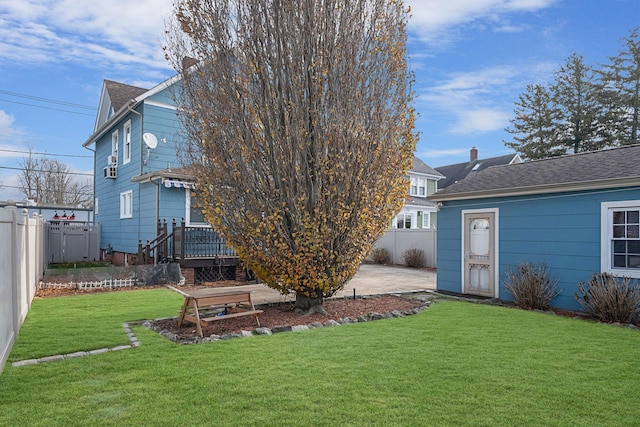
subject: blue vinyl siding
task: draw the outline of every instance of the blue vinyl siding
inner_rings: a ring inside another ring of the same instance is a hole
[[[161,105],[152,105],[144,102],[112,126],[95,145],[96,154],[95,171],[95,197],[99,199],[100,209],[94,220],[101,223],[101,245],[104,249],[109,244],[115,251],[131,253],[136,253],[139,239],[143,243],[156,237],[156,223],[158,219],[170,221],[174,218],[179,222],[185,215],[185,190],[181,188],[165,188],[159,180],[155,183],[147,182],[131,182],[132,178],[148,173],[162,170],[179,168],[181,164],[177,154],[181,145],[180,123],[177,117],[175,109],[171,107],[173,98],[168,88],[149,97],[148,100]],[[117,128],[119,132],[119,141],[117,175],[117,179],[104,179],[103,170],[107,163],[107,158],[111,153],[111,135]],[[130,190],[133,194],[132,207],[132,218],[120,219],[120,193]],[[131,161],[125,165],[123,161],[123,144],[124,124],[131,120]],[[142,135],[148,132],[154,134],[158,140],[156,149],[148,150],[142,139]]]
[[[462,275],[461,268],[462,246],[461,210],[498,208],[499,240],[499,298],[509,301],[511,297],[504,286],[505,272],[519,264],[530,262],[546,262],[552,277],[558,279],[562,293],[553,302],[553,306],[574,310],[580,309],[574,297],[577,282],[587,281],[593,273],[600,272],[600,202],[640,199],[640,189],[591,191],[533,196],[496,198],[492,199],[444,202],[444,207],[439,211],[438,246],[438,289],[456,292],[462,291]]]

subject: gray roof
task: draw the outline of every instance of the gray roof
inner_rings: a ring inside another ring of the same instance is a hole
[[[432,175],[438,177],[445,177],[441,173],[429,166],[417,157],[413,155],[413,162],[412,166],[411,171],[421,173]]]
[[[431,196],[432,200],[447,200],[481,198],[504,196],[609,188],[640,186],[640,144],[610,149],[501,166],[496,166],[485,169],[470,177],[446,188]]]
[[[438,187],[443,189],[453,184],[490,167],[501,165],[507,165],[511,163],[518,154],[509,154],[501,156],[484,159],[480,159],[456,164],[442,166],[435,168],[440,173],[445,176],[445,179],[440,180],[438,183]]]
[[[146,89],[105,79],[104,82],[108,94],[114,111],[118,111],[123,106],[130,100],[135,98],[148,91],[148,89]]]

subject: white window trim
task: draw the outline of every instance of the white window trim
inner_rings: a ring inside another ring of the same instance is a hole
[[[211,225],[205,222],[196,222],[192,223],[190,215],[191,213],[191,198],[192,190],[188,189],[186,190],[185,199],[186,204],[185,209],[185,222],[186,226],[194,227],[211,228]]]
[[[131,160],[131,120],[129,120],[124,124],[123,133],[123,164],[128,164]]]
[[[417,197],[427,197],[428,187],[428,179],[426,176],[414,175],[410,175],[410,184],[409,195]],[[424,194],[420,194],[420,190],[422,187],[424,190]],[[416,184],[415,187],[415,192],[413,186],[414,179]],[[422,180],[422,185],[420,185]]]
[[[431,228],[430,225],[430,214],[432,214],[428,211],[422,211],[422,224],[421,224],[423,229],[427,229]]]
[[[120,219],[125,219],[132,218],[133,210],[133,194],[132,189],[124,192],[120,193]]]
[[[95,197],[94,202],[94,215],[97,216],[99,212],[99,198],[97,197]]]
[[[410,212],[402,212],[398,214],[397,214],[394,220],[393,224],[393,228],[398,229],[413,229],[414,225],[416,224],[414,216],[414,214]],[[400,228],[397,226],[398,220],[401,215],[403,216],[403,226],[406,222],[406,217],[409,216],[411,220],[411,228],[406,228],[404,227]]]
[[[618,276],[625,276],[633,278],[640,278],[640,269],[634,269],[612,268],[611,246],[612,232],[612,213],[613,209],[622,208],[636,208],[640,209],[640,200],[629,200],[627,201],[601,202],[601,224],[600,228],[601,234],[601,252],[600,256],[601,264],[601,273],[609,273]]]
[[[118,157],[118,153],[119,137],[118,130],[115,130],[112,134],[112,147],[111,152],[112,156],[115,156],[116,162],[117,165]]]

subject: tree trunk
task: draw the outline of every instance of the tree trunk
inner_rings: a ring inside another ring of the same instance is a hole
[[[314,298],[301,294],[296,294],[295,309],[296,312],[301,314],[304,316],[308,316],[315,313],[319,313],[325,315],[330,314],[323,308],[322,304],[324,300],[323,297],[318,297]]]

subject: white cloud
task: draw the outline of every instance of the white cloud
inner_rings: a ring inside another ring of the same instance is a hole
[[[111,0],[107,2],[79,2],[75,0],[7,0],[0,7],[0,59],[30,63],[67,62],[98,66],[123,66],[140,64],[155,68],[168,68],[162,50],[165,21],[171,16],[172,2],[168,0],[140,0],[133,2],[126,0]]]
[[[478,71],[454,74],[448,79],[426,89],[419,97],[419,103],[433,110],[439,110],[445,112],[452,117],[449,132],[457,134],[471,134],[489,132],[503,129],[508,122],[511,104],[500,100],[512,99],[508,94],[512,89],[513,83],[518,77],[519,73],[518,69],[510,66],[502,66],[483,69]]]
[[[424,41],[434,44],[446,43],[452,37],[456,37],[452,33],[454,27],[465,24],[487,20],[493,23],[496,31],[515,30],[519,28],[500,23],[510,14],[521,12],[535,12],[551,6],[559,0],[425,0],[408,0],[407,2],[411,7],[411,18],[409,22],[409,30]]]
[[[441,149],[437,150],[431,149],[426,149],[421,151],[418,156],[420,158],[436,158],[452,156],[458,156],[464,154],[468,152],[468,148],[460,148],[456,149]]]

